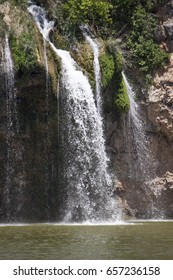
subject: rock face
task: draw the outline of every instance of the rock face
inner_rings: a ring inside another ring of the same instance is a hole
[[[167,172],[160,178],[156,178],[150,182],[149,186],[153,192],[156,198],[155,201],[155,205],[160,212],[160,217],[163,217],[172,218],[173,214],[173,173]]]
[[[9,145],[6,137],[7,131],[11,129],[7,121],[8,117],[8,113],[6,110],[6,93],[2,87],[3,83],[1,85],[1,99],[2,101],[0,113],[0,121],[1,125],[0,136],[0,155],[1,163],[0,167],[1,179],[0,204],[0,221],[6,221],[10,222],[15,221],[21,222],[28,221],[38,221],[57,220],[59,216],[58,210],[61,203],[61,191],[57,182],[59,182],[59,160],[60,154],[58,141],[59,137],[58,132],[58,126],[59,118],[57,110],[57,100],[51,91],[47,95],[45,83],[45,71],[38,69],[37,73],[28,74],[25,78],[25,82],[16,87],[17,95],[17,117],[19,121],[19,131],[13,131],[9,139],[10,143],[10,162],[8,156],[8,151]],[[9,206],[8,217],[6,206],[9,200]],[[16,85],[21,79],[16,77]],[[3,79],[3,71],[1,71],[1,79]],[[8,180],[10,171],[10,183]],[[14,163],[11,161],[15,156]]]
[[[15,73],[15,84],[16,100],[14,100],[16,107],[16,111],[18,126],[13,130],[9,121],[11,112],[8,109],[8,94],[5,84],[5,71],[3,63],[3,54],[5,46],[5,38],[0,40],[0,93],[1,97],[0,116],[0,122],[1,126],[0,131],[0,182],[1,186],[0,191],[0,221],[7,222],[23,222],[27,221],[34,222],[60,219],[60,215],[59,211],[62,200],[61,196],[63,191],[60,187],[60,169],[61,155],[59,147],[59,122],[58,101],[55,95],[57,86],[58,69],[59,65],[57,59],[56,60],[47,45],[47,52],[49,75],[46,72],[44,49],[44,45],[41,37],[35,28],[35,39],[36,45],[35,50],[37,61],[36,66],[26,70],[19,69]],[[30,29],[33,25],[27,12],[20,10],[18,7],[12,8],[8,1],[0,7],[0,9],[7,31],[14,30],[16,37],[25,35],[30,36]],[[17,49],[17,44],[11,53],[13,58],[19,53],[14,53]],[[23,17],[28,18],[21,23]]]
[[[163,23],[163,25],[165,32],[167,44],[169,52],[172,52],[173,50],[173,20],[171,19],[169,19],[169,20]]]
[[[171,141],[173,140],[173,124],[172,119],[173,121],[173,54],[171,54],[170,61],[169,65],[166,67],[163,73],[158,73],[155,78],[154,80],[154,84],[149,92],[148,99],[148,114],[149,118],[155,126],[158,133],[159,132],[160,132],[164,135]]]
[[[162,72],[156,74],[153,85],[146,95],[146,100],[145,102],[141,91],[143,103],[139,103],[140,113],[143,116],[145,133],[148,139],[155,165],[154,172],[150,179],[151,180],[143,180],[140,174],[134,174],[131,170],[134,163],[130,161],[131,156],[135,161],[136,150],[135,152],[135,146],[132,145],[131,154],[129,154],[129,147],[130,145],[127,127],[129,121],[128,119],[128,115],[117,118],[116,114],[110,113],[107,116],[107,141],[118,180],[122,183],[122,190],[119,194],[122,199],[128,206],[131,211],[128,211],[129,215],[133,215],[140,218],[153,218],[172,217],[172,204],[173,198],[172,187],[169,188],[168,186],[172,177],[173,169],[173,55],[171,54],[169,63]]]

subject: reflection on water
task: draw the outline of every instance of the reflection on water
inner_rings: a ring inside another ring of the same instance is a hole
[[[0,225],[0,259],[83,259],[109,259],[173,259],[173,222],[141,222],[130,223],[115,225],[70,225],[43,224],[16,226],[18,225]]]

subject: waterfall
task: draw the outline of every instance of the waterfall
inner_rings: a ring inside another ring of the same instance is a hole
[[[147,199],[148,203],[148,207],[146,210],[146,214],[151,217],[156,219],[164,217],[164,212],[159,206],[158,208],[157,202],[159,194],[159,190],[157,191],[152,187],[151,183],[151,179],[156,177],[156,173],[157,161],[152,152],[150,147],[150,143],[147,137],[145,130],[145,123],[142,118],[138,105],[135,101],[135,96],[134,92],[127,79],[124,73],[122,73],[128,94],[130,102],[130,109],[128,119],[127,129],[126,136],[127,141],[126,145],[129,149],[129,154],[130,178],[138,181],[142,181],[143,186]]]
[[[11,199],[10,200],[12,189],[12,182],[14,175],[14,150],[12,153],[14,137],[15,130],[18,130],[17,118],[16,109],[16,94],[14,84],[14,73],[13,69],[14,69],[13,63],[9,46],[8,36],[6,34],[5,42],[5,46],[2,57],[3,62],[3,66],[5,77],[5,82],[6,102],[7,124],[7,128],[6,139],[7,147],[6,168],[6,177],[5,175],[6,180],[5,182],[4,197],[6,210],[6,214],[8,221],[11,217],[11,213],[10,209]]]
[[[135,101],[135,96],[134,92],[127,79],[124,73],[122,73],[128,94],[130,102],[130,107],[128,119],[128,136],[127,138],[128,144],[129,150],[130,148],[129,154],[131,169],[130,175],[132,178],[134,177],[139,180],[146,181],[151,180],[155,173],[155,168],[156,162],[153,156],[150,148],[150,144],[145,131],[145,123],[142,118],[142,116],[140,112],[138,104]]]
[[[47,52],[47,48],[46,50],[47,45],[47,41],[43,38],[43,43],[44,49],[43,47],[44,61],[45,67],[46,85],[46,124],[44,142],[44,148],[43,155],[45,163],[44,165],[45,169],[44,175],[45,183],[44,195],[45,205],[45,212],[47,217],[50,218],[49,196],[50,181],[49,174],[49,149],[48,149],[50,141],[49,132],[49,111],[50,107],[49,100],[49,95],[51,92],[50,83],[49,70]]]
[[[46,72],[45,70],[46,74],[46,88],[47,96],[46,94],[47,104],[48,102],[48,95],[50,88],[49,72],[48,63],[47,53],[46,46],[46,41],[47,40],[43,39],[44,49],[44,58],[45,66]]]
[[[7,114],[6,123],[7,130],[6,133],[6,145],[7,149],[6,156],[6,166],[5,170],[6,170],[4,194],[4,201],[5,207],[4,205],[7,220],[14,220],[17,212],[21,207],[22,199],[22,193],[21,188],[14,189],[14,182],[19,179],[19,183],[20,187],[23,183],[24,179],[24,168],[23,170],[24,164],[22,154],[22,145],[18,141],[17,137],[19,130],[19,125],[17,109],[17,99],[14,78],[14,67],[11,55],[9,44],[8,36],[6,34],[5,42],[5,46],[2,52],[2,58],[3,70],[5,78],[5,83],[6,105],[6,116]]]
[[[63,214],[63,222],[80,221],[89,221],[93,222],[108,221],[115,221],[117,218],[117,206],[113,192],[114,191],[112,179],[108,172],[108,160],[105,149],[105,144],[103,136],[102,120],[95,104],[92,90],[87,78],[79,68],[77,64],[72,58],[69,52],[56,48],[51,42],[49,38],[49,32],[53,27],[53,22],[47,22],[46,15],[44,9],[35,5],[31,5],[28,9],[33,16],[41,33],[46,41],[48,41],[50,45],[62,62],[61,85],[60,84],[61,92],[60,94],[63,105],[63,115],[60,120],[62,129],[62,134],[64,153],[65,177],[67,191],[66,204]]]
[[[97,43],[87,34],[86,27],[81,27],[83,34],[86,40],[89,44],[91,47],[93,51],[94,57],[94,61],[93,66],[94,64],[94,69],[96,85],[96,102],[98,110],[100,113],[101,114],[102,101],[101,96],[101,90],[100,86],[101,82],[101,73],[99,59],[99,48]]]

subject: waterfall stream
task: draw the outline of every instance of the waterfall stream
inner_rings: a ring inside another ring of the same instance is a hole
[[[24,167],[25,163],[23,159],[23,148],[18,138],[19,128],[19,123],[17,109],[17,98],[15,86],[14,73],[14,67],[11,55],[9,44],[8,36],[6,35],[5,41],[5,45],[4,49],[2,53],[2,58],[3,70],[5,78],[6,109],[7,118],[6,125],[7,129],[6,138],[7,153],[6,154],[6,170],[4,194],[5,211],[7,220],[14,220],[17,216],[17,212],[21,210],[22,204],[22,200],[23,202],[22,195],[23,195],[21,187],[25,180],[24,179],[25,174]],[[17,188],[14,187],[14,183],[18,180],[20,186]]]
[[[90,45],[92,50],[93,50],[94,58],[94,69],[96,85],[96,103],[99,113],[101,114],[102,103],[101,94],[101,90],[100,86],[101,82],[101,73],[99,59],[99,48],[97,43],[87,34],[86,27],[81,27],[83,34],[86,40],[89,44]]]
[[[35,5],[31,5],[28,9],[33,16],[41,33],[46,41],[48,41],[53,50],[62,61],[62,65],[61,93],[60,93],[63,105],[63,115],[61,118],[62,135],[64,151],[65,178],[67,191],[66,204],[63,210],[63,222],[82,221],[98,222],[103,221],[115,221],[118,215],[118,211],[116,201],[113,195],[114,188],[112,179],[108,172],[108,160],[105,149],[105,143],[103,135],[102,120],[99,111],[96,107],[92,90],[87,78],[79,68],[77,64],[72,58],[69,52],[56,48],[49,38],[49,32],[53,27],[53,22],[48,22],[46,18],[46,13],[44,9]]]
[[[2,54],[3,67],[5,76],[5,83],[6,101],[7,123],[7,129],[6,140],[7,146],[6,167],[6,174],[5,178],[6,178],[4,193],[4,198],[5,202],[7,219],[10,219],[10,196],[12,185],[12,178],[14,175],[14,170],[13,161],[14,163],[13,153],[11,152],[11,148],[13,143],[14,131],[14,123],[16,120],[16,113],[15,102],[13,102],[14,97],[15,99],[14,81],[13,62],[11,56],[9,45],[8,36],[6,35],[5,41],[5,45],[4,50]]]
[[[129,153],[130,164],[129,165],[131,169],[130,172],[130,177],[131,176],[144,181],[150,180],[153,176],[155,168],[155,166],[153,156],[150,149],[150,144],[147,138],[147,136],[145,130],[145,124],[142,118],[139,108],[138,104],[135,101],[135,96],[134,92],[127,79],[124,73],[122,73],[125,84],[128,94],[130,102],[130,108],[129,112],[127,129],[128,131],[128,146],[130,150]]]
[[[44,58],[46,73],[46,93],[47,91],[46,99],[48,99],[49,85],[49,76],[48,61],[47,55],[46,44],[46,40],[44,39],[43,43],[44,41]]]
[[[44,61],[45,67],[46,85],[46,125],[45,129],[44,146],[43,156],[45,161],[45,168],[44,172],[45,186],[44,191],[45,209],[46,215],[49,219],[50,218],[50,214],[49,197],[50,182],[49,169],[49,164],[50,160],[48,147],[50,142],[49,127],[49,111],[50,107],[49,100],[49,96],[51,92],[50,81],[49,73],[49,69],[47,53],[47,42],[44,37],[43,40],[43,47]]]

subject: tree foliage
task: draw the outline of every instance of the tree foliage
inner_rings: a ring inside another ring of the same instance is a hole
[[[164,65],[165,61],[168,59],[168,55],[162,50],[161,49],[159,45],[154,42],[154,37],[153,35],[155,31],[157,24],[155,17],[151,14],[147,13],[145,9],[142,5],[139,5],[134,11],[133,15],[131,19],[131,30],[128,36],[128,46],[135,59],[138,64],[141,71],[145,73],[145,74],[149,74],[151,73],[158,68],[159,68]]]
[[[65,16],[67,20],[71,21],[74,25],[87,24],[94,26],[99,24],[103,24],[103,25],[107,24],[111,22],[110,9],[111,11],[112,5],[106,0],[102,0],[98,1],[92,0],[68,0],[63,5]]]
[[[143,7],[147,12],[151,12],[151,11],[155,10],[162,5],[168,4],[169,0],[126,0],[110,0],[111,3],[113,7],[112,12],[112,16],[115,22],[119,25],[123,23],[124,24],[126,24],[130,25],[131,23],[132,17],[135,10],[139,5]]]

